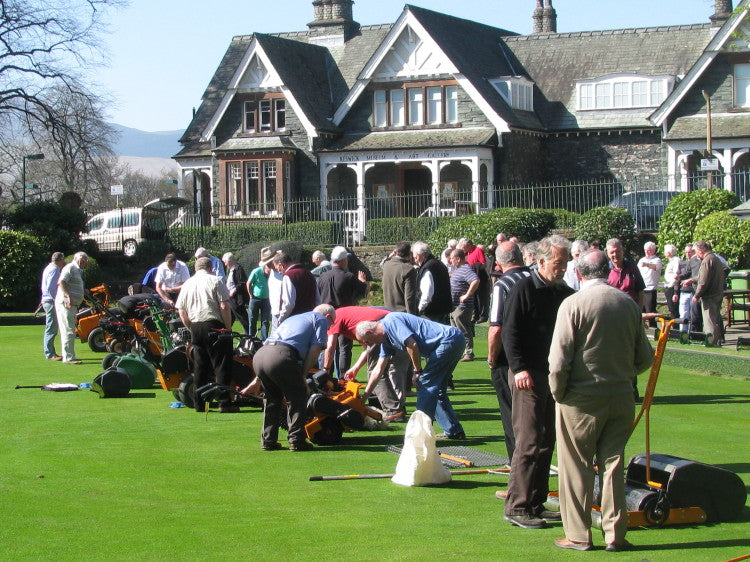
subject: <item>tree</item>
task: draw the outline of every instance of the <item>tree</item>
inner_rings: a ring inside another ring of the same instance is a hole
[[[81,81],[81,70],[101,63],[99,36],[105,29],[103,18],[107,8],[125,5],[125,0],[67,0],[63,2],[50,2],[46,0],[0,0],[0,115],[14,115],[31,128],[36,124],[52,130],[71,126],[58,113],[45,94],[53,88],[61,88],[68,92],[93,99]]]
[[[45,0],[0,0],[0,146],[4,147],[0,159],[0,172],[10,172],[18,179],[23,155],[45,152],[46,160],[34,163],[33,172],[38,174],[43,170],[49,188],[57,193],[88,186],[88,182],[79,183],[81,174],[85,177],[93,155],[105,159],[109,145],[106,141],[109,132],[101,119],[100,98],[87,89],[82,77],[84,71],[102,64],[104,51],[100,46],[99,37],[106,29],[103,18],[108,9],[125,5],[127,0],[66,0],[62,3]],[[23,187],[16,179],[11,185],[0,186],[6,196],[16,200]],[[60,175],[47,173],[55,170],[52,162],[58,162]],[[20,187],[9,194],[13,185]]]

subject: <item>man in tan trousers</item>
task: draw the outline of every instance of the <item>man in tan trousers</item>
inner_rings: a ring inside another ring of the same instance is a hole
[[[627,294],[606,284],[609,269],[607,256],[599,250],[591,250],[578,257],[577,269],[582,281],[580,291],[563,302],[559,309],[549,355],[549,380],[551,392],[556,402],[556,427],[559,469],[560,505],[565,537],[555,540],[557,547],[578,550],[592,549],[591,526],[591,510],[594,492],[595,466],[598,463],[601,488],[602,529],[607,551],[627,550],[631,545],[625,538],[627,527],[627,513],[624,486],[623,463],[624,449],[630,434],[634,416],[633,377],[648,368],[653,363],[653,351],[645,333],[639,308]]]

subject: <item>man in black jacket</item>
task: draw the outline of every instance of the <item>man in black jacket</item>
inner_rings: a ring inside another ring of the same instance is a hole
[[[560,520],[560,514],[544,509],[548,493],[548,477],[555,441],[555,403],[550,391],[548,357],[558,309],[564,299],[575,292],[562,281],[569,258],[569,242],[561,236],[554,235],[540,241],[537,251],[538,268],[528,277],[516,282],[507,299],[501,335],[509,366],[508,381],[512,394],[512,420],[516,442],[511,467],[505,511],[505,519],[514,525],[527,529],[545,528],[547,519]]]
[[[221,257],[226,270],[226,284],[230,297],[229,302],[234,319],[239,321],[243,328],[245,334],[249,334],[249,322],[247,308],[249,301],[249,294],[247,288],[247,275],[244,269],[232,253],[228,252]]]
[[[442,324],[450,324],[449,317],[452,309],[451,302],[450,279],[447,267],[432,255],[429,247],[426,243],[419,241],[413,244],[411,248],[413,259],[418,267],[417,274],[417,304],[419,315]]]

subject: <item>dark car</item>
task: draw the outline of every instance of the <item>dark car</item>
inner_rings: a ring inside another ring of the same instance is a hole
[[[641,190],[643,191],[626,192],[616,197],[610,202],[609,206],[623,208],[629,211],[634,218],[638,230],[657,230],[659,221],[666,207],[673,197],[680,193],[679,191],[657,190]]]

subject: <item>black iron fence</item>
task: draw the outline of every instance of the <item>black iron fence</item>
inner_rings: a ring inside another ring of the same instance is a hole
[[[447,217],[486,212],[493,209],[511,207],[542,209],[560,209],[580,213],[602,206],[618,206],[629,209],[640,229],[654,229],[661,214],[671,198],[676,193],[709,187],[720,188],[730,187],[738,196],[741,203],[750,199],[750,172],[742,171],[728,175],[718,172],[704,172],[672,178],[659,178],[638,177],[625,181],[603,180],[525,185],[511,185],[482,188],[479,193],[467,191],[434,194],[430,193],[411,193],[396,195],[386,193],[366,196],[360,199],[355,196],[331,197],[324,201],[319,198],[302,198],[286,201],[272,209],[266,205],[239,208],[229,205],[216,205],[211,210],[211,225],[206,223],[206,212],[185,213],[173,222],[171,228],[198,227],[231,228],[242,225],[279,225],[279,236],[284,236],[285,226],[318,221],[334,221],[341,225],[332,243],[362,244],[367,238],[367,222],[374,219],[390,218]]]

